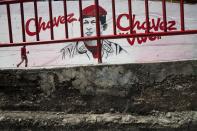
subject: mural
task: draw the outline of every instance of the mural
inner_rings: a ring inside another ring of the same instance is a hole
[[[116,63],[118,64],[123,63],[133,63],[156,62],[181,60],[196,59],[197,57],[196,45],[195,42],[197,39],[196,35],[187,35],[183,36],[157,36],[139,37],[133,38],[108,40],[108,39],[101,40],[101,52],[103,63],[111,64]],[[62,66],[84,64],[97,64],[98,60],[97,41],[95,40],[71,42],[66,43],[28,46],[24,47],[12,47],[0,48],[0,67],[37,67],[58,66]],[[68,21],[69,38],[73,38],[80,37],[80,19],[83,20],[84,36],[96,36],[96,18],[94,1],[83,1],[82,17],[79,18],[79,9],[77,1],[67,1],[68,9],[67,7],[68,13],[67,18],[64,17],[63,2],[61,1],[53,1],[53,23],[51,26],[48,13],[48,7],[46,2],[38,2],[38,32],[41,40],[50,40],[50,29],[53,25],[55,39],[65,39],[65,22]],[[132,20],[132,25],[129,24],[128,1],[116,0],[116,18],[117,34],[128,34],[132,28],[134,34],[137,33],[146,32],[146,21],[145,16],[144,1],[133,1],[132,5],[133,9]],[[99,3],[100,4],[99,9],[100,27],[101,35],[109,35],[113,34],[112,9],[111,4],[111,0],[100,0]],[[149,1],[150,17],[150,31],[155,32],[164,31],[164,25],[162,13],[162,2]],[[35,21],[33,3],[24,3],[25,17],[25,26],[26,40],[30,42],[36,40]],[[176,11],[180,9],[178,3],[173,3],[167,2],[167,31],[173,31],[180,30],[180,14]],[[19,4],[11,5],[11,13],[14,41],[15,42],[22,42],[22,36],[20,14],[20,8]],[[2,12],[0,15],[0,43],[9,42],[9,37],[6,10],[6,6],[0,6],[0,11]],[[186,5],[185,8],[186,16],[185,14],[186,29],[197,29],[197,15],[194,13],[197,5]]]
[[[128,21],[129,19],[129,14],[120,14],[117,19],[117,28],[122,31],[124,32],[128,32],[126,33],[127,35],[130,30],[133,29],[133,34],[137,34],[135,33],[142,31],[142,32],[146,32],[147,27],[146,26],[146,21],[140,22],[142,21],[136,20],[136,16],[137,15],[133,14],[132,19],[132,23],[133,23],[132,27],[129,26],[125,27],[122,25],[121,20],[123,17],[126,17]],[[161,19],[161,18],[154,18],[150,19],[150,32],[153,32],[164,31],[164,23]],[[146,43],[147,40],[153,41],[161,39],[161,37],[159,36],[151,36],[147,37],[142,37],[132,38],[128,38],[127,40],[131,46],[132,45],[135,43],[142,44],[142,43]],[[176,23],[176,21],[172,20],[168,21],[167,22],[167,30],[169,31],[173,31],[177,30]]]
[[[75,44],[71,44],[61,49],[62,54],[62,58],[65,58],[65,54],[66,56],[68,54],[70,58],[74,57],[80,54],[80,55],[84,55],[90,59],[90,57],[97,59],[98,57],[97,41],[95,40],[90,40],[88,41],[78,42]],[[90,5],[82,10],[82,14],[83,24],[84,36],[96,36],[96,6],[94,5]],[[112,42],[108,40],[101,40],[101,56],[105,58],[107,58],[112,55],[118,55],[122,53],[126,53],[126,50],[122,48],[119,44]],[[103,8],[99,6],[99,15],[100,31],[101,33],[106,30],[107,26],[106,19],[107,11]]]
[[[69,13],[71,14],[67,14],[67,18],[66,18],[63,16],[54,17],[53,20],[53,25],[51,26],[56,27],[58,27],[60,23],[61,24],[65,24],[66,19],[68,23],[71,23],[78,20],[75,18],[74,17],[74,13]],[[51,27],[50,21],[45,22],[44,20],[43,22],[43,17],[39,17],[38,24],[38,33],[41,33],[39,32],[44,31],[48,29],[48,31]],[[26,31],[27,35],[31,36],[35,36],[36,35],[36,31],[31,31],[31,25],[29,24],[34,24],[35,26],[35,18],[31,18],[27,20],[26,23]]]

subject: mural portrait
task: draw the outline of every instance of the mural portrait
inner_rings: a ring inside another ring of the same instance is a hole
[[[77,42],[74,44],[70,44],[61,49],[62,57],[63,60],[67,54],[70,58],[76,57],[79,55],[83,55],[89,59],[89,60],[98,58],[97,41],[98,40],[90,40],[86,41],[83,41]],[[86,7],[82,10],[82,18],[79,19],[83,19],[83,32],[85,37],[92,36],[96,36],[96,7],[95,5],[91,5]],[[127,53],[127,51],[117,43],[112,42],[108,40],[101,40],[101,54],[102,58],[106,58],[106,59],[113,55],[118,55]],[[101,34],[106,30],[108,26],[106,22],[107,12],[103,7],[99,6],[99,16],[100,30]]]

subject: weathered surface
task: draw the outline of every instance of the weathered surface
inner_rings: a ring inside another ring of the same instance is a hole
[[[108,113],[102,114],[66,114],[62,112],[56,113],[58,112],[0,112],[0,129],[6,131],[19,130],[32,131],[30,130],[37,131],[55,131],[53,130],[64,131],[66,130],[71,131],[71,130],[78,131],[121,131],[119,130],[126,131],[196,131],[197,125],[197,112],[170,112],[166,113],[162,112],[158,113],[154,113],[150,115],[144,116],[125,114],[112,114]]]
[[[0,110],[7,110],[56,111],[63,111],[69,113],[85,113],[89,112],[94,113],[103,113],[107,112],[130,113],[147,114],[153,110],[168,112],[169,111],[183,111],[190,110],[197,111],[197,61],[187,61],[183,62],[158,63],[150,64],[137,64],[115,65],[107,65],[76,67],[53,69],[26,69],[0,70]]]
[[[121,130],[126,131],[197,131],[197,61],[186,61],[184,62],[156,63],[152,64],[138,64],[116,65],[105,65],[63,68],[53,69],[24,69],[0,70],[0,130],[5,131],[13,131],[17,130],[32,131],[67,131],[117,131]]]

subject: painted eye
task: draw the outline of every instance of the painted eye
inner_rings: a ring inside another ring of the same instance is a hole
[[[95,24],[97,22],[95,21],[91,21],[91,24]]]
[[[88,21],[84,21],[83,24],[88,24]]]

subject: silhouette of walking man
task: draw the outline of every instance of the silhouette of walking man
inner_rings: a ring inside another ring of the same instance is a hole
[[[25,67],[27,67],[28,63],[27,53],[30,53],[28,52],[30,51],[27,52],[26,50],[26,46],[23,46],[21,49],[21,62],[18,64],[17,65],[18,68],[23,62],[24,60],[25,62]]]

